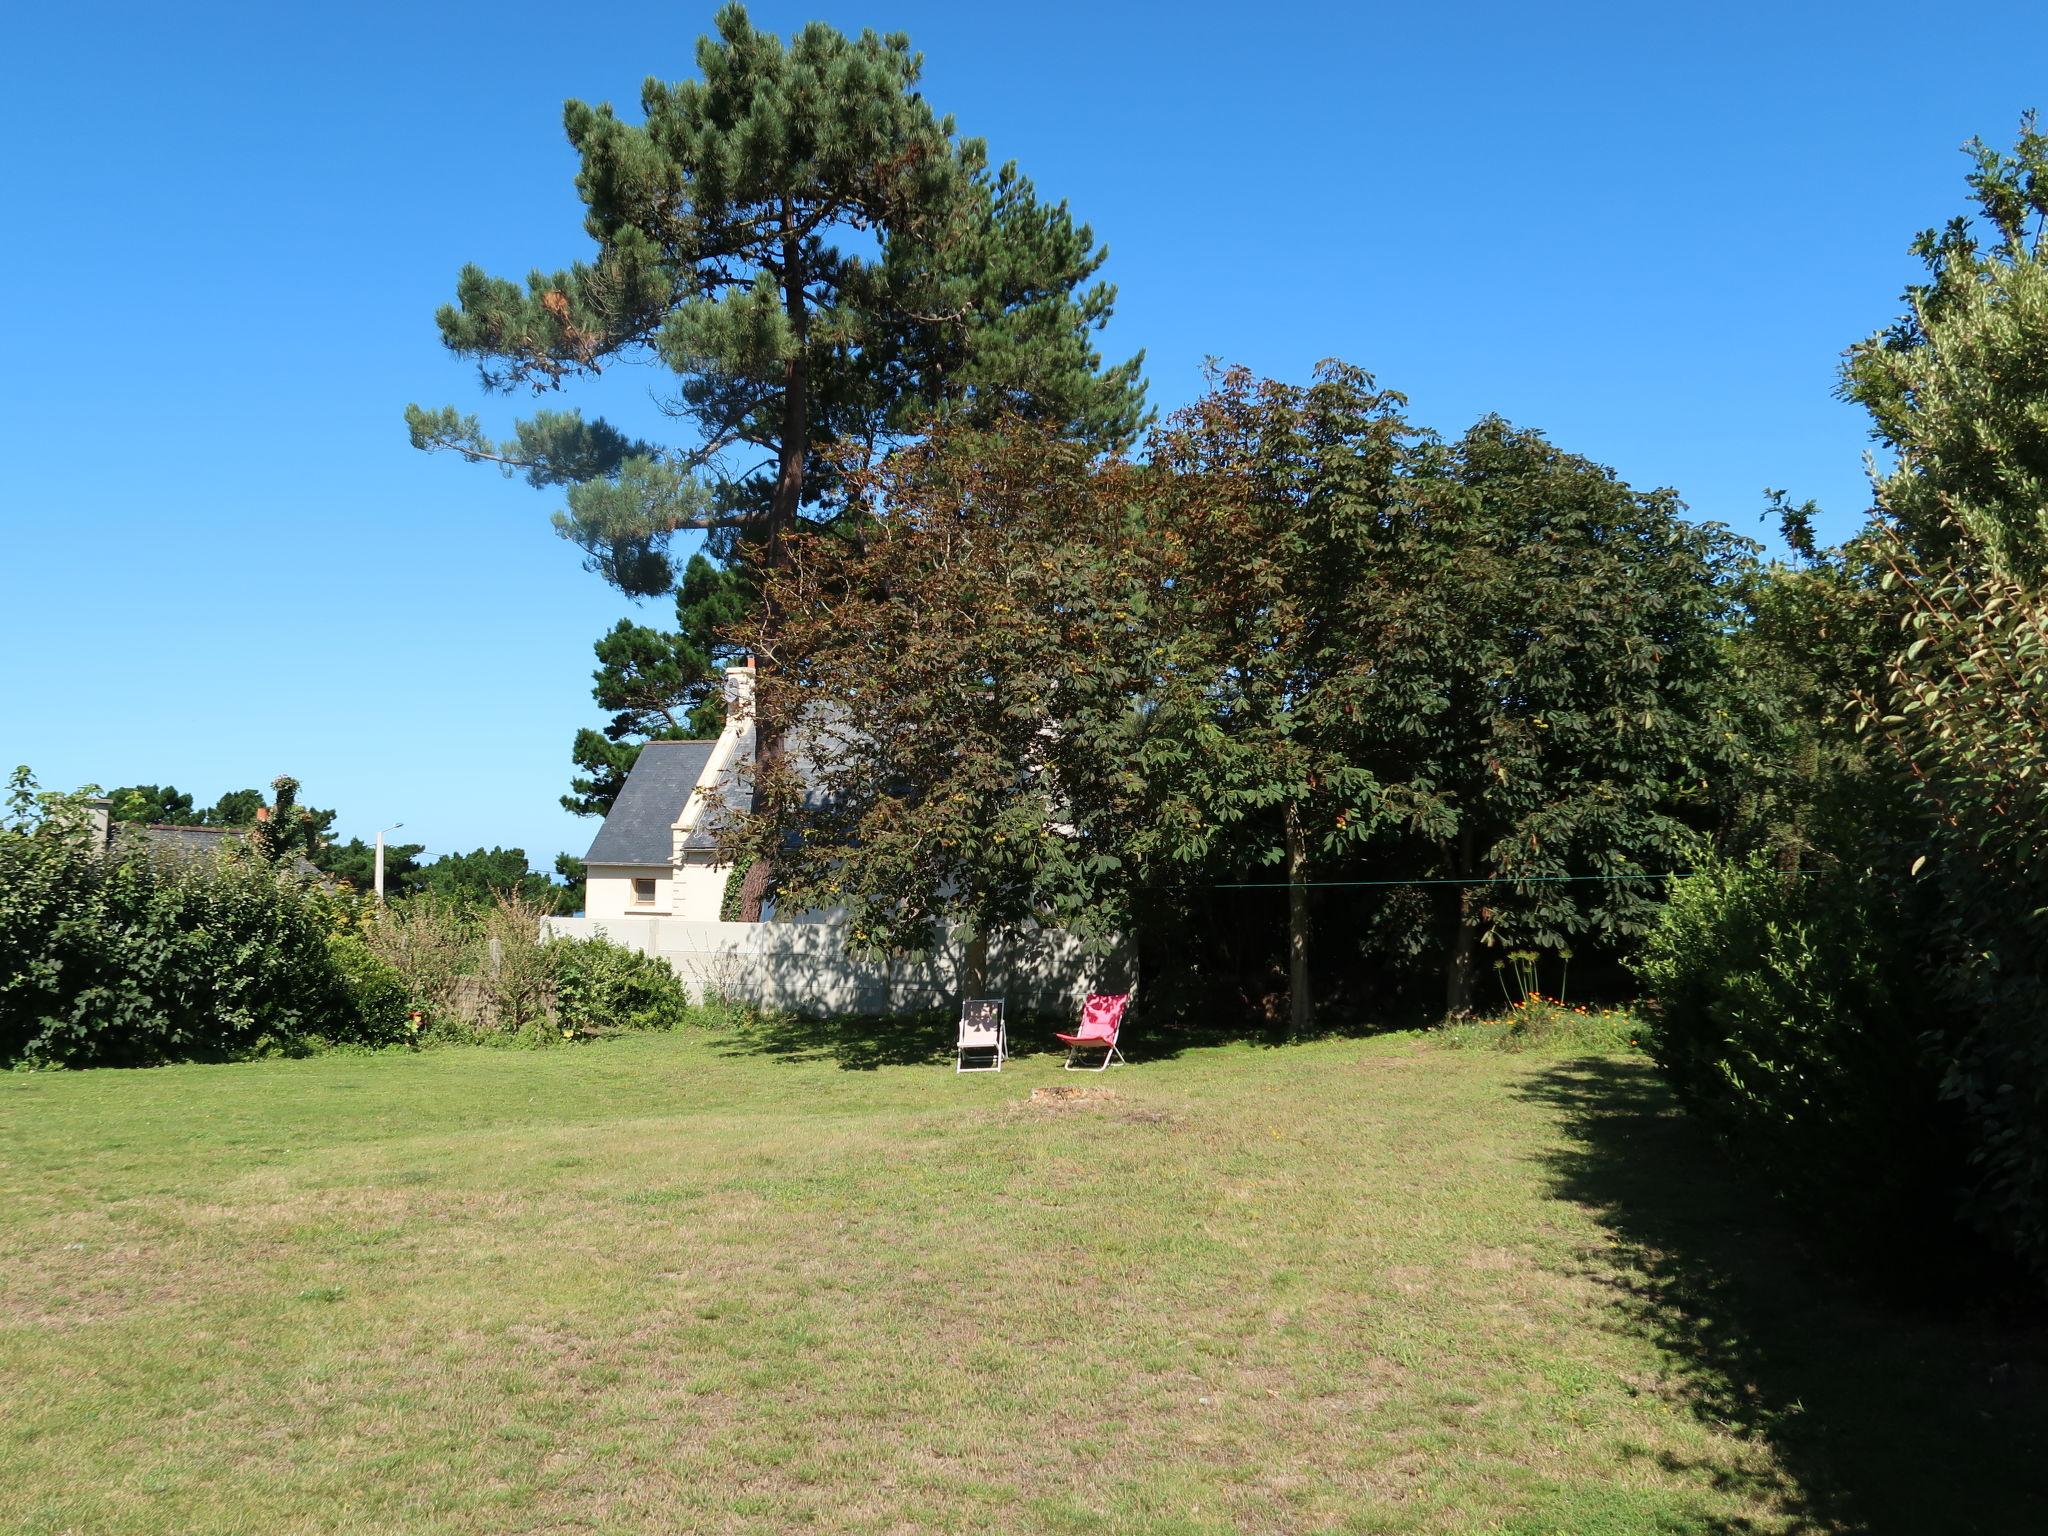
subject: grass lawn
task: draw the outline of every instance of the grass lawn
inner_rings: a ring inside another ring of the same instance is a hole
[[[538,1052],[476,1050],[0,1079],[0,1532],[27,1533],[971,1532],[2048,1531],[2048,1431],[2039,1340],[1883,1310],[1844,1293],[1785,1227],[1741,1201],[1637,1060],[1450,1051],[1414,1037],[1190,1050],[1109,1073],[1116,1098],[1086,1107],[1033,1105],[1028,1090],[1065,1079],[1047,1054],[980,1077],[907,1061],[924,1049],[788,1029],[748,1036],[685,1033]]]

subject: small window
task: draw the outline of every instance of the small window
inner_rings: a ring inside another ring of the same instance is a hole
[[[656,898],[656,879],[652,877],[635,877],[633,881],[633,897],[635,905],[652,905]]]

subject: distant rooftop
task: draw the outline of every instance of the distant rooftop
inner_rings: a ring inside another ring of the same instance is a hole
[[[246,839],[249,828],[155,823],[149,824],[113,822],[108,830],[110,838],[123,838],[139,841],[153,848],[188,857],[214,854],[225,840]],[[301,855],[294,855],[293,866],[301,875],[313,875],[319,872]]]

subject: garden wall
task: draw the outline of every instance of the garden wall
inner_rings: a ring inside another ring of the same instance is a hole
[[[855,959],[844,952],[842,921],[831,917],[750,924],[691,922],[668,918],[555,918],[545,919],[546,929],[563,937],[598,937],[666,959],[698,997],[708,989],[752,1004],[817,1015],[903,1012],[955,1006],[962,995],[960,980],[961,946],[953,941],[933,955],[885,961]],[[1128,957],[1087,955],[1080,940],[1063,932],[1033,931],[990,946],[988,992],[1004,997],[1013,1016],[1031,1013],[1071,1014],[1090,990],[1125,990],[1131,978]]]

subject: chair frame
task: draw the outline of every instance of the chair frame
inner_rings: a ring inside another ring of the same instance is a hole
[[[956,1034],[956,1074],[969,1072],[1000,1071],[1007,1060],[1007,1036],[1004,1000],[1000,998],[962,999],[960,1020]],[[993,1046],[983,1043],[970,1044],[964,1039],[970,1009],[990,1005],[995,1009],[995,1042]],[[970,1066],[966,1063],[969,1053],[985,1053],[992,1050],[994,1054],[993,1061],[985,1065]]]

